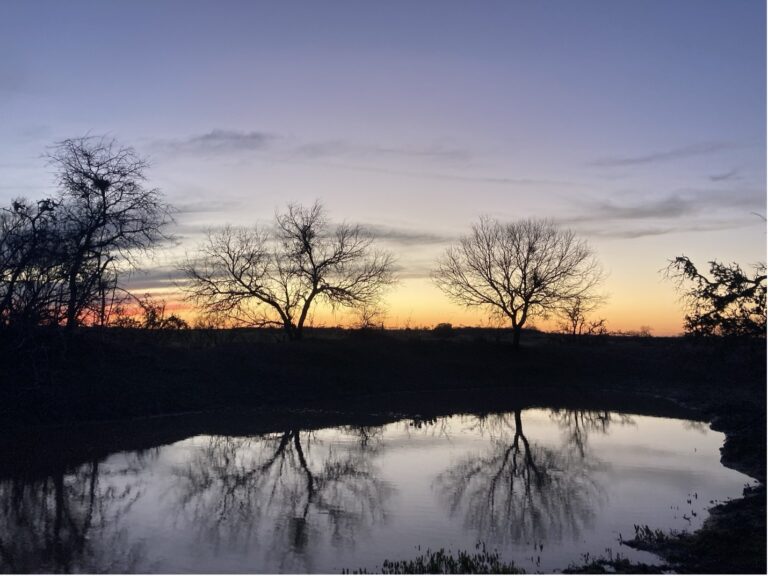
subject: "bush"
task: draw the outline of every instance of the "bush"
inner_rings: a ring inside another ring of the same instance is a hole
[[[432,330],[433,336],[440,338],[451,338],[455,336],[455,332],[451,323],[438,323]]]

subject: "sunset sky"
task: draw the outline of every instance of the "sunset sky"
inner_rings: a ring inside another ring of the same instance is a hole
[[[389,325],[482,324],[486,315],[451,304],[428,279],[435,259],[483,213],[505,221],[525,217],[549,217],[587,237],[607,271],[608,303],[599,313],[613,330],[635,330],[646,324],[657,335],[680,333],[683,315],[672,284],[660,274],[669,259],[684,253],[700,264],[712,259],[750,264],[766,259],[765,215],[766,202],[766,7],[762,0],[438,1],[177,2],[132,0],[124,2],[0,2],[0,203],[52,194],[52,173],[42,156],[49,144],[86,133],[111,135],[152,159],[148,177],[176,208],[177,246],[163,248],[130,283],[132,290],[175,298],[174,263],[199,243],[203,230],[216,225],[265,223],[285,202],[322,200],[333,219],[366,224],[397,256],[401,283],[387,295]],[[335,322],[318,312],[316,323]]]

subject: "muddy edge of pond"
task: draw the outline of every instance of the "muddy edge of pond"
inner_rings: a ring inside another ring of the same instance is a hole
[[[766,498],[765,475],[765,413],[754,411],[736,412],[731,409],[724,411],[722,403],[703,408],[711,419],[711,428],[725,433],[726,437],[721,452],[722,465],[744,473],[758,480],[759,484],[744,488],[743,496],[709,508],[709,516],[700,529],[692,533],[672,534],[639,535],[624,543],[633,547],[655,553],[664,559],[668,569],[683,573],[766,574]]]

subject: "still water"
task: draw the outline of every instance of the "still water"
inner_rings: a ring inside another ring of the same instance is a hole
[[[635,524],[664,529],[693,530],[700,527],[711,503],[739,496],[750,478],[720,465],[718,452],[724,437],[700,422],[603,412],[533,409],[481,416],[463,415],[427,421],[402,420],[378,427],[346,427],[311,430],[292,429],[259,436],[197,436],[141,452],[117,452],[102,460],[80,464],[47,476],[7,476],[0,481],[0,568],[5,572],[249,572],[332,573],[364,567],[374,572],[384,560],[410,559],[429,548],[472,549],[479,540],[529,572],[552,572],[578,561],[584,553],[603,555],[607,549],[638,561],[654,563],[656,558],[620,544],[620,537],[633,537]]]

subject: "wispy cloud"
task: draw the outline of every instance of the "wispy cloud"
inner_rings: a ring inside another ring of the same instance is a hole
[[[632,203],[621,203],[614,200],[580,201],[578,205],[578,214],[565,220],[570,223],[624,220],[672,219],[713,211],[717,209],[730,209],[739,208],[748,209],[763,206],[765,197],[758,191],[746,190],[736,191],[681,189],[671,194]]]
[[[465,163],[471,161],[471,153],[467,150],[438,144],[419,147],[405,147],[374,145],[338,140],[330,140],[302,144],[289,149],[289,155],[307,159],[346,158],[402,158],[417,159],[455,163]]]
[[[240,131],[220,129],[214,129],[207,133],[190,136],[186,138],[158,140],[154,142],[154,146],[162,151],[178,154],[210,155],[221,154],[264,152],[274,153],[277,158],[297,158],[306,160],[321,159],[365,158],[415,158],[456,163],[468,162],[471,158],[470,151],[441,144],[418,146],[395,146],[355,142],[340,139],[301,142],[286,136],[263,131]]]
[[[697,211],[698,207],[692,199],[675,195],[669,197],[636,204],[620,204],[611,200],[594,202],[583,207],[587,209],[584,214],[572,218],[570,222],[584,222],[614,220],[630,220],[668,218],[674,218],[686,215]]]
[[[183,275],[176,266],[161,265],[150,267],[134,272],[131,276],[124,281],[123,286],[132,293],[177,287],[178,282],[182,279]]]
[[[245,151],[249,152],[266,150],[272,147],[277,139],[275,135],[265,132],[253,131],[249,132],[215,129],[210,132],[181,139],[161,140],[155,141],[154,146],[163,151],[173,153],[200,154],[204,155],[219,154],[226,154]]]
[[[372,234],[377,240],[405,246],[442,244],[455,240],[455,236],[433,232],[412,229],[398,228],[372,224],[363,224],[363,228]]]
[[[203,200],[191,202],[177,202],[173,204],[175,214],[194,214],[203,213],[224,212],[236,208],[240,203],[236,201]]]
[[[700,232],[727,229],[754,224],[745,217],[752,209],[764,207],[764,196],[760,191],[747,189],[740,190],[680,189],[665,196],[659,196],[641,201],[622,202],[615,199],[586,201],[579,201],[575,209],[576,214],[558,219],[559,224],[573,226],[583,233],[592,236],[611,238],[637,238],[683,232]]]
[[[707,232],[721,230],[725,230],[737,227],[751,225],[755,223],[745,221],[744,219],[731,219],[695,224],[683,224],[679,226],[667,226],[631,227],[626,228],[610,227],[605,227],[579,228],[579,232],[585,235],[594,237],[620,239],[633,239],[645,237],[691,232]]]
[[[433,262],[428,262],[396,263],[394,267],[394,271],[398,279],[402,281],[407,280],[413,280],[430,279],[433,266]]]
[[[725,142],[705,142],[703,143],[695,143],[682,147],[659,151],[654,151],[640,155],[630,156],[614,156],[606,157],[594,160],[587,164],[591,166],[604,167],[620,167],[642,165],[669,161],[710,154],[726,150],[737,148],[733,143]]]
[[[732,169],[732,170],[722,173],[711,175],[709,178],[711,181],[716,182],[733,181],[742,180],[738,169]]]
[[[215,230],[222,225],[205,223],[191,223],[175,222],[169,229],[173,236],[173,241],[168,245],[173,246],[185,245],[183,246],[194,247],[194,243],[199,242],[206,237],[207,233],[212,230]]]
[[[339,169],[410,177],[423,179],[525,186],[536,185],[569,186],[575,183],[548,179],[476,174],[459,174],[443,169],[466,170],[471,167],[473,153],[466,149],[439,143],[416,146],[399,146],[354,142],[346,140],[333,139],[304,142],[282,135],[261,131],[250,132],[216,129],[204,134],[194,135],[187,138],[155,141],[152,146],[161,153],[210,157],[221,155],[237,155],[258,154],[262,158],[273,162],[288,163],[298,163]],[[427,164],[442,170],[410,170],[407,163],[415,161],[420,166]]]
[[[463,174],[465,175],[444,172],[420,171],[383,167],[368,166],[345,163],[337,163],[325,162],[321,163],[312,163],[333,168],[339,168],[349,170],[415,178],[421,179],[479,183],[520,186],[556,186],[561,187],[578,185],[574,182],[537,178],[492,176]]]
[[[433,245],[445,243],[455,240],[455,236],[440,232],[367,223],[359,225],[366,231],[373,235],[376,241],[404,246]],[[176,240],[202,239],[210,230],[216,230],[224,225],[194,224],[183,224],[176,223],[171,229]],[[270,221],[255,224],[268,229],[273,225]],[[335,226],[332,222],[331,229]]]

